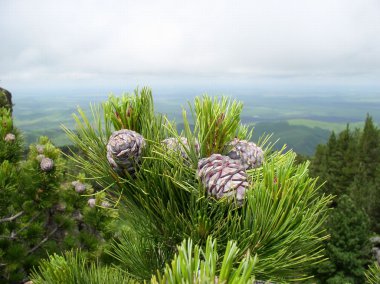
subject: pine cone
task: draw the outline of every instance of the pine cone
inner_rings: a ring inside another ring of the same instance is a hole
[[[80,194],[84,193],[86,189],[86,185],[78,181],[74,181],[73,183],[72,181],[72,185],[73,185],[76,192]]]
[[[243,201],[248,186],[247,177],[244,168],[239,162],[229,158],[229,157],[218,154],[214,154],[209,157],[202,159],[198,162],[198,167],[197,174],[206,188],[209,195],[211,195],[218,199],[225,197],[231,198],[235,197],[238,204],[241,205]]]
[[[7,142],[11,142],[15,141],[16,138],[14,134],[10,133],[8,133],[4,138],[5,141]]]
[[[125,169],[131,174],[133,174],[135,165],[140,161],[142,149],[145,145],[145,141],[143,137],[138,133],[132,130],[122,129],[113,133],[109,139],[107,146],[107,158],[111,166],[116,170]]]
[[[52,159],[48,158],[45,157],[44,159],[43,157],[40,163],[40,167],[42,171],[47,172],[51,171],[54,167],[54,161]]]
[[[253,142],[249,142],[245,140],[240,140],[236,138],[228,144],[233,147],[232,148],[227,155],[232,159],[239,160],[246,170],[249,169],[256,168],[261,166],[264,160],[264,153],[262,149]]]
[[[36,149],[38,154],[43,154],[44,152],[45,146],[43,145],[38,144],[37,146],[36,144]]]
[[[162,142],[166,147],[169,150],[177,152],[180,152],[182,157],[185,159],[189,158],[188,157],[187,153],[189,150],[189,144],[187,138],[183,137],[180,137],[179,139],[171,137],[171,138],[164,139]],[[195,140],[195,150],[198,155],[199,152],[199,144],[197,140]]]
[[[94,208],[96,204],[96,199],[94,198],[90,198],[92,199],[89,199],[87,203],[88,203],[89,207]]]

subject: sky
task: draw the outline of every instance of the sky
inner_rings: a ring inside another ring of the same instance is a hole
[[[248,86],[261,85],[294,86],[323,85],[356,86],[380,89],[380,0],[261,0],[212,1],[154,0],[129,1],[125,0],[92,1],[72,0],[61,1],[49,0],[0,0],[0,86],[8,88],[48,88],[53,89],[103,87],[107,88],[142,85],[159,86],[189,86],[193,85]]]

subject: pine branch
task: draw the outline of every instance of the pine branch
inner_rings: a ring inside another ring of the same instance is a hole
[[[40,216],[40,213],[38,213],[34,215],[22,228],[17,231],[16,232],[12,231],[10,236],[3,236],[5,235],[0,236],[0,239],[9,239],[13,240],[17,239],[18,236],[20,232],[24,231],[25,229],[29,228],[30,224],[32,224],[36,218]]]
[[[0,218],[0,223],[9,222],[11,222],[19,217],[24,214],[24,211],[21,211],[16,214],[10,217],[5,218],[1,219]]]
[[[41,242],[27,252],[27,255],[30,255],[31,254],[44,244],[44,243],[48,241],[51,236],[61,227],[58,226],[50,232]]]
[[[26,226],[24,226],[16,232],[15,233],[13,237],[16,237],[19,233],[28,228],[30,224],[34,222],[34,220],[35,220],[39,217],[41,213],[38,213],[34,215],[25,225]]]

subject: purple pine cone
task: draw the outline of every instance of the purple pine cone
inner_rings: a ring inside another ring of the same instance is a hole
[[[10,133],[8,133],[4,138],[5,141],[7,142],[11,142],[15,141],[16,138],[14,134]]]
[[[180,137],[179,139],[172,137],[170,138],[164,139],[162,142],[166,147],[169,150],[177,152],[180,152],[182,157],[185,159],[189,158],[188,157],[187,153],[189,150],[189,144],[187,138],[183,137]],[[197,140],[195,140],[195,150],[198,155],[199,153],[199,144]]]
[[[246,170],[256,168],[261,166],[264,161],[264,153],[262,149],[253,142],[249,142],[245,140],[240,140],[236,138],[228,144],[232,147],[228,154],[226,155],[235,160],[239,160]]]
[[[49,172],[49,171],[53,170],[54,166],[54,161],[52,159],[44,157],[44,159],[43,157],[40,163],[40,166],[41,170],[45,172]]]
[[[234,160],[226,156],[223,156],[219,154],[214,154],[209,157],[202,159],[198,162],[198,167],[197,174],[203,184],[206,188],[209,195],[213,196],[217,199],[220,199],[224,197],[232,198],[236,198],[237,204],[242,205],[248,185],[246,172],[240,162]]]
[[[135,166],[139,163],[141,156],[142,150],[145,145],[145,141],[143,137],[138,133],[132,130],[122,129],[113,133],[109,139],[107,146],[107,158],[111,166],[116,170],[125,169],[131,174],[133,174],[135,170]]]
[[[88,203],[89,207],[94,208],[96,204],[96,199],[94,198],[90,198],[92,199],[89,199],[87,203]]]

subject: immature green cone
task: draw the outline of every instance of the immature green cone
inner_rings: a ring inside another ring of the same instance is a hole
[[[240,140],[236,138],[228,144],[232,147],[228,154],[226,155],[235,160],[239,160],[246,170],[256,168],[261,166],[264,160],[264,153],[262,149],[253,142],[249,142],[245,140]]]
[[[107,146],[107,157],[108,161],[113,168],[113,169],[118,171],[122,169],[126,170],[131,174],[133,174],[135,170],[135,165],[140,161],[142,150],[145,145],[145,141],[143,137],[138,133],[132,130],[122,129],[113,133],[109,139]]]
[[[235,197],[238,204],[241,205],[243,201],[248,185],[246,172],[240,162],[219,154],[214,154],[209,157],[202,159],[198,162],[198,167],[197,174],[206,188],[209,195],[213,196],[217,199],[220,199],[224,197],[230,198],[230,199]]]
[[[185,159],[189,158],[187,153],[189,150],[189,144],[187,138],[183,137],[180,137],[179,139],[171,137],[171,138],[164,139],[162,142],[168,150],[174,151],[176,152],[180,152],[182,157]],[[197,140],[195,140],[195,148],[197,155],[199,152],[199,144]]]
[[[48,158],[45,157],[44,159],[43,157],[40,163],[40,167],[42,171],[47,172],[51,171],[54,167],[54,161],[52,159]]]

